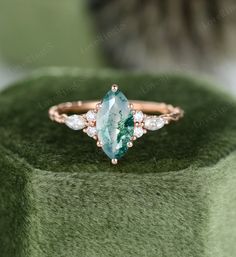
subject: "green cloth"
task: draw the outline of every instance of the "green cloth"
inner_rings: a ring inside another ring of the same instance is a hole
[[[150,75],[119,73],[104,71],[99,73],[62,69],[52,69],[44,73],[36,73],[32,78],[22,81],[1,93],[0,98],[0,246],[1,256],[10,257],[234,257],[236,252],[236,154],[236,107],[235,100],[210,86],[204,81],[179,76],[163,75],[158,76]],[[169,125],[156,132],[150,132],[137,141],[117,166],[113,166],[103,152],[97,148],[95,141],[82,132],[71,130],[65,126],[51,122],[48,118],[47,111],[51,105],[66,101],[96,99],[102,98],[113,83],[117,83],[129,99],[137,99],[167,102],[182,107],[185,111],[185,117],[180,122]]]

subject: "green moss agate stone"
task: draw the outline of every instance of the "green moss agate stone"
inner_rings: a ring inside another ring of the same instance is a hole
[[[129,105],[128,101],[124,94],[119,90],[115,92],[110,90],[103,99],[101,107],[97,114],[97,121],[96,125],[97,129],[98,139],[101,142],[103,150],[110,159],[119,159],[127,152],[128,148],[127,144],[130,140],[133,135],[134,129],[134,122],[133,115],[128,105]]]

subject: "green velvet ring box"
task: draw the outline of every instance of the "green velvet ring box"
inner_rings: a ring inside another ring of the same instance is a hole
[[[0,98],[0,250],[2,257],[151,257],[234,257],[236,253],[236,131],[236,105],[234,100],[209,86],[203,81],[176,76],[131,75],[106,71],[98,73],[61,69],[51,69],[43,74],[38,73],[1,93]],[[186,116],[180,121],[165,127],[158,131],[149,133],[137,141],[117,166],[113,166],[103,152],[97,148],[95,141],[84,133],[71,130],[65,126],[54,123],[49,120],[47,111],[50,106],[65,101],[96,99],[101,99],[113,83],[117,83],[129,99],[162,101],[183,107]]]

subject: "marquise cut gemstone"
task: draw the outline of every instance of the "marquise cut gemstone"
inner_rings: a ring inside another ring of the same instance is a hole
[[[97,114],[97,119],[96,124],[98,139],[101,142],[103,150],[110,159],[119,159],[126,153],[128,149],[127,145],[133,135],[134,131],[134,120],[133,115],[128,105],[128,101],[124,94],[119,90],[114,93],[111,89],[105,96],[102,101],[102,105]]]
[[[151,131],[157,130],[161,128],[165,125],[165,122],[163,118],[154,116],[150,116],[146,118],[144,122],[144,127],[149,130],[153,130]]]
[[[71,115],[66,118],[65,123],[68,127],[74,130],[80,130],[84,128],[85,127],[85,123],[86,123],[84,118],[80,115]]]

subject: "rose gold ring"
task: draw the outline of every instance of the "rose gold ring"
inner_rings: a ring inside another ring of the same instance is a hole
[[[119,90],[117,85],[114,84],[104,97],[102,101],[81,101],[61,103],[61,104],[54,106],[49,109],[49,116],[51,120],[60,123],[65,124],[70,128],[74,130],[82,130],[97,141],[97,146],[102,148],[105,153],[111,160],[112,164],[117,164],[118,160],[127,152],[128,148],[132,147],[135,140],[150,131],[158,130],[173,121],[177,121],[184,116],[184,111],[179,107],[174,107],[170,104],[153,102],[132,100],[128,101],[124,94]]]

